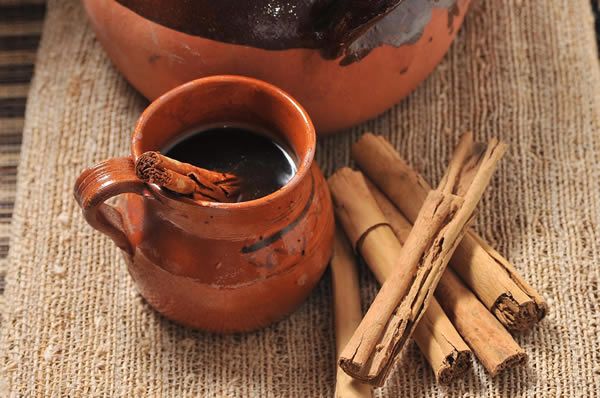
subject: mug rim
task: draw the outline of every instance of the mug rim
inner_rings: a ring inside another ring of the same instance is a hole
[[[269,203],[285,195],[299,185],[310,172],[314,159],[316,140],[316,134],[314,126],[307,112],[301,104],[289,94],[280,88],[263,80],[237,75],[215,75],[188,81],[168,91],[150,103],[144,110],[136,123],[131,142],[131,153],[135,161],[143,153],[141,148],[143,137],[142,132],[151,116],[161,108],[164,102],[185,92],[199,89],[203,86],[218,83],[231,83],[239,85],[250,85],[258,87],[271,96],[277,97],[300,116],[299,120],[303,125],[303,129],[307,132],[308,144],[303,158],[299,160],[296,172],[292,178],[283,186],[270,194],[251,200],[239,202],[221,202],[201,200],[195,200],[185,197],[177,197],[154,184],[146,184],[154,193],[178,202],[196,206],[209,207],[219,209],[229,209],[233,210],[248,209]]]

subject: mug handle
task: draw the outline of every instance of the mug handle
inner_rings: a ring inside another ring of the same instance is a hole
[[[133,249],[125,231],[122,212],[115,207],[104,202],[112,197],[124,193],[135,193],[141,195],[146,191],[146,185],[135,175],[134,163],[131,157],[124,157],[120,158],[112,158],[99,163],[91,168],[84,170],[77,179],[74,188],[74,197],[81,208],[85,219],[92,227],[109,236],[119,248],[132,255]]]

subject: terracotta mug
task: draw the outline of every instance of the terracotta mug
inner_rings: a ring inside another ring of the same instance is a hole
[[[138,120],[131,142],[131,156],[106,160],[82,172],[75,184],[75,197],[88,223],[111,238],[123,252],[130,273],[142,295],[151,306],[166,317],[182,324],[211,331],[245,331],[264,326],[291,312],[304,300],[320,278],[331,256],[334,225],[331,201],[323,176],[313,159],[316,140],[314,128],[307,114],[295,100],[279,89],[262,81],[236,76],[214,76],[193,81],[175,88],[151,103]],[[237,203],[196,202],[151,184],[146,184],[136,177],[133,163],[145,151],[160,150],[183,133],[195,127],[217,123],[239,123],[252,125],[276,133],[296,154],[298,171],[287,184],[277,191],[259,199]],[[107,200],[118,195],[117,205],[106,204]]]

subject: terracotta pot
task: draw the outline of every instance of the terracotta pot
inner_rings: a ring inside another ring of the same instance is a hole
[[[114,63],[130,82],[149,99],[153,99],[170,89],[195,78],[217,74],[234,74],[254,77],[273,83],[290,93],[306,108],[320,133],[336,131],[374,117],[407,95],[428,76],[446,52],[461,24],[471,0],[393,0],[361,1],[321,0],[188,1],[170,0],[82,0],[98,38]]]
[[[304,300],[320,278],[331,255],[334,224],[330,197],[323,177],[313,158],[315,147],[315,132],[309,117],[296,101],[282,91],[266,83],[252,79],[232,76],[216,76],[190,82],[171,91],[154,101],[142,114],[133,133],[130,157],[110,159],[82,172],[75,185],[75,196],[89,224],[110,237],[123,251],[130,273],[143,297],[158,311],[174,321],[197,328],[215,331],[244,331],[267,325],[292,311]],[[143,152],[163,148],[180,134],[194,127],[219,122],[250,124],[279,134],[294,151],[298,160],[298,170],[294,177],[280,190],[259,199],[238,203],[196,202],[139,180],[133,168],[134,162]],[[106,200],[118,194],[122,199],[116,207],[106,204]]]

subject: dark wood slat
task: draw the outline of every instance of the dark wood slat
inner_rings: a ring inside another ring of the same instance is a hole
[[[36,35],[12,36],[0,36],[0,51],[7,51],[30,50],[34,51],[37,49],[40,39],[40,35],[34,34]]]
[[[7,185],[16,186],[17,178],[17,174],[13,174],[15,175],[7,176],[0,176],[0,185]]]
[[[9,245],[9,238],[4,236],[5,237],[0,237],[0,259],[6,257],[8,253]]]
[[[10,220],[12,216],[12,213],[4,213],[0,212],[0,221]]]
[[[32,3],[28,4],[6,5],[0,7],[0,23],[8,24],[23,21],[29,21],[42,20],[44,17],[46,8],[45,4],[37,4]]]
[[[2,132],[2,130],[0,127],[0,147],[14,146],[18,146],[21,145],[22,141],[22,132],[14,132],[6,133]]]
[[[16,164],[2,164],[4,165],[0,165],[0,180],[6,178],[13,176],[11,175],[16,175],[18,165]]]
[[[0,117],[8,117],[12,118],[17,117],[23,117],[25,110],[26,103],[27,99],[23,97],[18,97],[16,98],[0,98]]]
[[[0,84],[16,84],[29,83],[33,75],[34,68],[34,64],[21,64],[19,65],[0,65]]]

